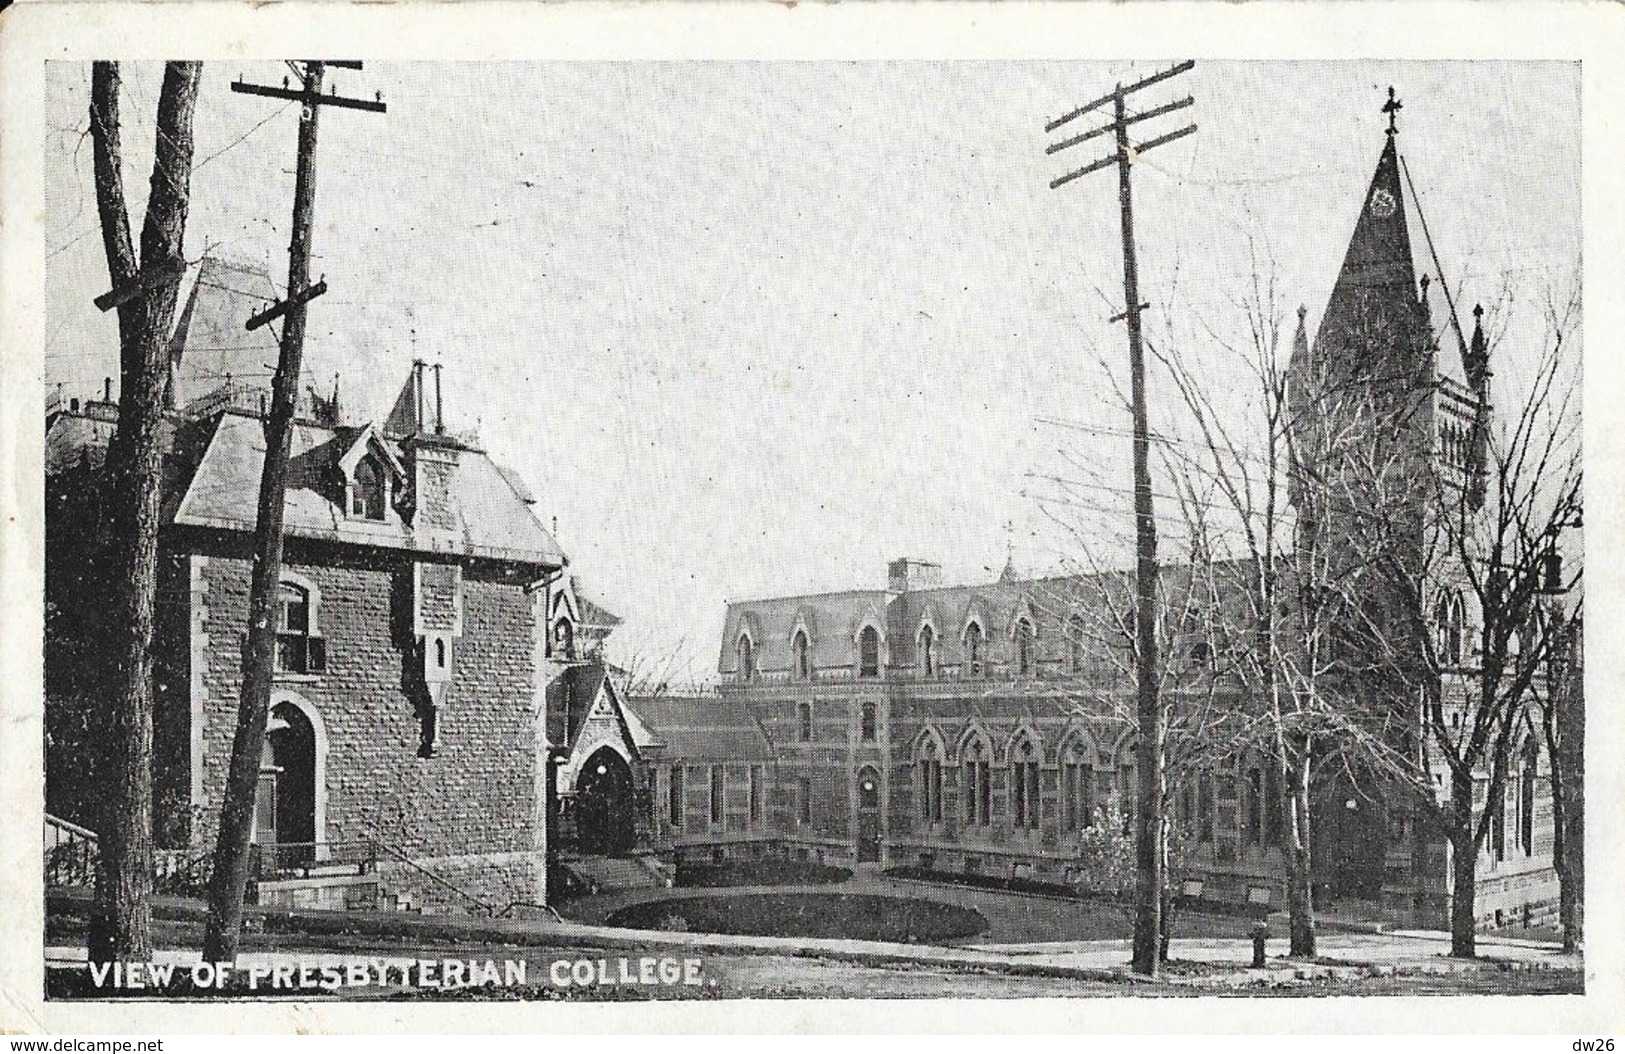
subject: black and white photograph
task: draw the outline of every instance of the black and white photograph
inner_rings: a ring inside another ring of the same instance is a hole
[[[15,429],[44,439],[20,486],[40,492],[37,722],[28,727],[42,816],[8,817],[8,830],[43,835],[37,929],[43,1004],[408,1004],[791,1000],[1297,1000],[1337,997],[1597,997],[1587,940],[1585,389],[1584,65],[1560,58],[1232,58],[1151,49],[1109,57],[404,59],[333,46],[336,56],[54,57],[43,63],[38,382]]]

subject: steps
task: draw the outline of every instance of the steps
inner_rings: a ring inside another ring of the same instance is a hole
[[[560,861],[561,866],[594,892],[647,888],[664,888],[670,884],[670,880],[636,857],[580,856]]]

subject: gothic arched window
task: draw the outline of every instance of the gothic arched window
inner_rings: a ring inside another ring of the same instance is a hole
[[[1082,615],[1073,615],[1069,621],[1067,634],[1068,660],[1070,672],[1076,674],[1084,672],[1085,662],[1085,629]]]
[[[920,667],[923,676],[929,678],[935,676],[934,631],[930,625],[926,625],[921,629],[919,638],[920,658]]]
[[[1033,672],[1033,645],[1034,633],[1032,624],[1024,618],[1018,622],[1016,638],[1017,652],[1017,666],[1019,675],[1028,676]]]
[[[880,641],[878,631],[872,626],[866,626],[859,635],[859,646],[860,654],[859,675],[863,677],[875,677],[879,675],[880,655]]]
[[[804,631],[798,630],[795,635],[792,646],[795,677],[799,680],[807,680],[810,676],[809,647],[808,637]]]
[[[927,824],[942,822],[942,761],[941,750],[934,735],[927,734],[922,740],[917,750],[915,762],[920,790],[920,819]]]
[[[350,516],[380,521],[385,518],[386,497],[384,476],[375,458],[368,454],[358,461],[353,472],[350,489]]]
[[[964,646],[965,660],[970,674],[980,674],[982,667],[982,648],[983,632],[979,623],[973,621],[967,626],[964,636]]]
[[[966,824],[973,826],[986,826],[990,823],[991,811],[991,775],[988,747],[979,735],[966,742],[962,748],[961,764],[964,808]]]
[[[743,634],[739,637],[737,644],[737,671],[740,680],[747,681],[753,679],[755,675],[755,662],[752,642],[749,635]]]
[[[1009,776],[1010,781],[1013,827],[1030,829],[1039,827],[1040,812],[1039,765],[1040,753],[1030,738],[1024,735],[1012,748]]]

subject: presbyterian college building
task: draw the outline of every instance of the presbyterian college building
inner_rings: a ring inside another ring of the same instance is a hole
[[[626,740],[599,739],[590,769],[626,770],[632,804],[624,841],[663,858],[717,860],[778,854],[844,864],[1069,883],[1076,879],[1080,839],[1108,803],[1131,815],[1135,806],[1134,687],[1126,645],[1132,583],[1114,574],[1028,579],[1007,568],[997,581],[949,586],[931,562],[899,558],[875,588],[732,603],[726,611],[716,698],[624,700]],[[1407,378],[1405,396],[1421,406],[1396,456],[1454,488],[1480,488],[1490,419],[1489,361],[1481,326],[1465,334],[1390,132],[1362,202],[1345,260],[1312,340],[1301,310],[1291,366],[1296,383],[1359,370]],[[1449,847],[1405,794],[1345,777],[1317,778],[1312,797],[1314,880],[1321,903],[1357,902],[1365,913],[1412,925],[1446,927],[1451,893]],[[1187,888],[1207,899],[1283,907],[1285,870],[1280,788],[1267,758],[1242,747],[1217,760],[1170,764],[1171,807],[1185,837]],[[1487,927],[1548,921],[1557,903],[1549,765],[1538,734],[1529,726],[1513,745],[1507,791],[1493,804],[1490,831],[1478,869],[1477,915]],[[1191,618],[1197,591],[1190,568],[1164,570],[1173,657],[1163,688],[1187,706],[1245,709],[1245,688],[1215,668],[1215,618],[1230,601],[1220,594]],[[1429,587],[1425,623],[1437,641],[1447,710],[1460,712],[1476,658],[1472,597],[1446,564]],[[603,813],[598,785],[560,784],[564,810]]]

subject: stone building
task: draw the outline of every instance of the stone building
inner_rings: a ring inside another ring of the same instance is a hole
[[[731,603],[726,611],[715,698],[626,700],[648,740],[624,752],[641,764],[637,848],[671,857],[711,859],[780,854],[821,861],[1069,883],[1075,876],[1079,840],[1107,804],[1134,810],[1133,687],[1127,652],[1131,589],[1127,577],[1111,574],[1025,579],[1009,570],[994,582],[945,587],[934,564],[901,558],[889,566],[885,587]],[[1408,407],[1403,429],[1354,438],[1355,445],[1388,446],[1396,471],[1459,488],[1470,511],[1481,506],[1490,412],[1488,352],[1478,319],[1467,337],[1390,130],[1339,273],[1312,341],[1301,310],[1291,369],[1294,405],[1306,434],[1386,420],[1384,399]],[[1448,846],[1393,787],[1333,772],[1315,782],[1312,829],[1316,885],[1322,904],[1354,902],[1365,912],[1412,924],[1445,926],[1450,895]],[[1271,766],[1244,746],[1215,761],[1171,765],[1169,795],[1188,844],[1185,868],[1207,899],[1284,906],[1281,795]],[[1533,730],[1514,745],[1509,790],[1493,808],[1474,910],[1487,926],[1544,921],[1556,904],[1548,762]],[[1173,658],[1163,686],[1180,704],[1240,712],[1250,704],[1243,688],[1213,671],[1232,600],[1187,566],[1163,572]],[[1442,658],[1443,695],[1459,706],[1470,682],[1476,614],[1458,573],[1444,560],[1431,574],[1421,620],[1399,617],[1392,594],[1360,598],[1373,611],[1388,611],[1393,641],[1424,624]],[[1303,408],[1345,383],[1359,396],[1345,405]],[[1292,500],[1305,521],[1344,513],[1310,508],[1300,487]],[[1400,511],[1395,530],[1423,532],[1422,514]]]
[[[567,670],[552,658],[551,628],[577,603],[563,573],[567,562],[518,478],[472,441],[444,427],[438,370],[417,364],[389,415],[372,423],[342,423],[336,399],[303,398],[294,427],[286,504],[286,548],[278,608],[277,666],[256,813],[262,900],[332,905],[385,903],[435,909],[544,900],[548,746],[543,716],[548,685]],[[225,376],[205,346],[189,358],[187,339],[234,329],[254,310],[240,275],[206,262],[177,329],[165,439],[155,673],[155,833],[164,871],[195,880],[212,848],[238,709],[255,512],[263,454],[263,381]],[[98,827],[92,745],[97,729],[96,588],[87,570],[98,548],[103,457],[117,422],[117,406],[104,400],[56,407],[46,421],[47,811],[93,831]]]

